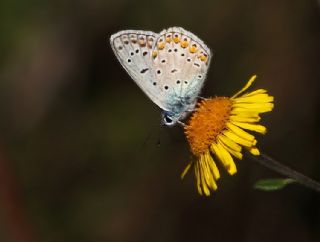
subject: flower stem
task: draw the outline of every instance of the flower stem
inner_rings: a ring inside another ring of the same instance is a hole
[[[318,192],[320,192],[320,183],[284,165],[272,158],[265,154],[262,154],[258,156],[254,156],[248,152],[247,153],[251,160],[252,160],[270,169],[283,175],[293,179],[298,183]]]

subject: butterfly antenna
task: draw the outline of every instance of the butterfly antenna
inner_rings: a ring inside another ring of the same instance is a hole
[[[184,126],[185,128],[186,124],[179,120],[176,122],[181,125],[183,128]]]
[[[158,137],[156,145],[157,143],[157,147],[160,147],[161,143],[161,135],[162,129],[164,125],[165,124],[160,124],[158,127]]]
[[[152,124],[154,125],[150,125],[152,126],[150,127],[146,137],[143,143],[143,147],[142,145],[143,148],[146,146],[150,139],[152,135],[153,131],[155,127],[159,127],[160,126],[157,124]],[[159,134],[160,132],[160,128],[159,128],[158,132]],[[161,142],[159,141],[157,141],[157,144]],[[158,138],[160,135],[158,134]]]
[[[198,99],[203,100],[209,100],[209,99],[204,97],[198,96],[197,97]]]

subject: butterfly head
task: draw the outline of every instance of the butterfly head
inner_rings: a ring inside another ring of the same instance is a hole
[[[175,114],[171,112],[164,111],[162,114],[162,124],[166,125],[167,126],[173,126],[178,122],[179,118],[180,117]]]
[[[177,113],[167,111],[163,111],[162,114],[162,124],[166,125],[167,126],[173,126],[180,122],[181,124],[180,120],[181,120],[185,118],[189,112]]]

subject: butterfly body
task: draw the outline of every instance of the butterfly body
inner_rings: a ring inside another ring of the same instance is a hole
[[[131,30],[121,31],[111,36],[110,41],[113,50],[119,61],[136,83],[152,101],[160,107],[163,111],[162,115],[164,124],[171,126],[175,124],[186,117],[188,113],[194,109],[200,92],[204,82],[210,61],[211,55],[209,48],[197,37],[193,34],[179,27],[173,27],[163,31],[158,34],[150,31],[141,31]]]

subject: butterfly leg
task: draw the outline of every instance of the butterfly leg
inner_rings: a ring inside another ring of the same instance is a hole
[[[179,120],[176,122],[181,125],[183,128],[184,126],[185,128],[186,124]]]
[[[197,97],[198,99],[203,100],[209,100],[209,99],[204,97],[198,96]]]

